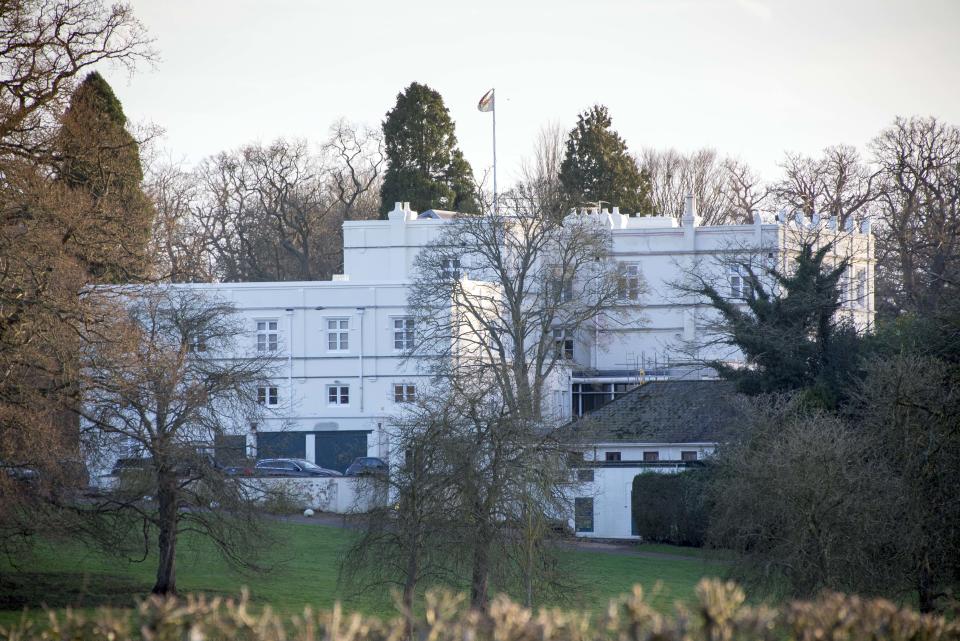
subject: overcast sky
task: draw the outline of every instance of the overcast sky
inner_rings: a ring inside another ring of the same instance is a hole
[[[476,102],[489,87],[496,87],[500,185],[510,182],[541,126],[555,121],[570,129],[578,113],[594,103],[605,103],[630,149],[673,147],[686,151],[706,146],[747,161],[771,179],[785,150],[814,153],[828,144],[845,143],[862,146],[897,115],[930,114],[960,125],[960,0],[637,0],[418,2],[270,0],[133,0],[134,11],[155,38],[162,60],[132,76],[104,69],[132,121],[153,123],[165,129],[164,148],[191,163],[222,150],[282,136],[302,137],[318,144],[338,117],[378,126],[400,90],[415,80],[440,91],[455,122],[462,149],[478,175],[491,164],[490,115],[476,111]]]

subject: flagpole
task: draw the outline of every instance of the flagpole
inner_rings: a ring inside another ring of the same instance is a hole
[[[493,116],[493,177],[494,205],[494,214],[498,215],[498,202],[497,179],[497,166],[496,143],[496,107],[495,88],[492,95],[493,100],[492,110]]]

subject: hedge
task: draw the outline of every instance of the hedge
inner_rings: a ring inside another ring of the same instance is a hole
[[[92,641],[104,639],[112,641],[403,641],[410,638],[428,641],[798,641],[960,641],[960,623],[899,608],[889,602],[834,594],[826,595],[813,602],[795,602],[778,609],[745,605],[745,594],[736,584],[704,579],[697,587],[698,604],[692,611],[678,610],[675,616],[662,615],[645,602],[642,589],[636,585],[632,594],[611,601],[607,613],[598,617],[555,609],[533,612],[503,597],[495,598],[486,614],[467,609],[465,597],[446,593],[428,593],[424,615],[406,619],[399,616],[387,622],[357,614],[344,614],[338,606],[331,612],[315,613],[308,609],[300,616],[282,617],[265,608],[252,608],[245,597],[238,601],[191,596],[181,599],[155,597],[142,602],[135,611],[102,609],[90,614],[74,611],[50,611],[45,621],[24,620],[9,629],[0,628],[0,637],[16,641]]]
[[[633,480],[632,509],[635,530],[645,541],[699,547],[703,545],[708,519],[706,491],[708,468],[696,468],[678,473],[664,473],[650,472],[637,475]]]

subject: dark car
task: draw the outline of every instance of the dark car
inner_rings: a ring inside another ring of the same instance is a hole
[[[40,476],[39,470],[35,467],[27,465],[23,465],[0,462],[0,470],[12,480],[20,482],[31,482],[39,480]]]
[[[110,474],[115,477],[128,472],[143,472],[152,470],[153,463],[153,459],[149,457],[134,457],[132,458],[119,458],[115,463]]]
[[[275,458],[258,460],[255,467],[255,472],[259,475],[275,477],[339,477],[343,475],[338,471],[321,467],[304,459]]]
[[[375,457],[357,457],[347,469],[345,473],[346,476],[357,476],[369,474],[376,475],[386,475],[388,472],[388,465],[382,459]]]
[[[200,478],[208,476],[212,473],[218,472],[228,475],[232,475],[230,470],[216,461],[212,456],[205,454],[186,456],[174,462],[174,472],[178,478]],[[136,475],[151,479],[155,473],[154,466],[154,461],[152,457],[131,457],[129,458],[121,458],[116,461],[109,476],[114,477],[131,476]]]

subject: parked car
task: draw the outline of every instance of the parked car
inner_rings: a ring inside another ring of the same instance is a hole
[[[324,468],[304,459],[276,458],[272,459],[262,459],[257,462],[255,468],[256,474],[275,477],[340,477],[344,475],[338,471]]]
[[[357,457],[347,469],[345,473],[346,476],[375,475],[386,475],[388,472],[388,465],[382,459],[375,457]]]
[[[40,476],[39,470],[35,467],[27,465],[22,465],[3,462],[0,462],[0,470],[12,480],[20,482],[31,482],[39,480]]]
[[[120,458],[115,462],[110,475],[117,476],[130,472],[144,472],[152,469],[153,459],[149,457],[135,457],[131,458]]]

